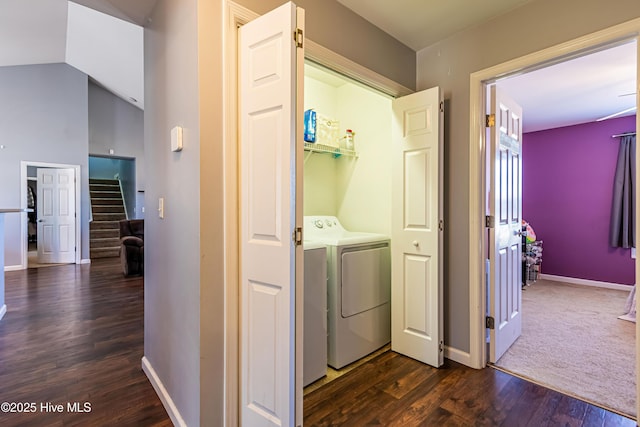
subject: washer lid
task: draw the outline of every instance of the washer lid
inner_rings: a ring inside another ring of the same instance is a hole
[[[377,242],[389,240],[388,236],[376,233],[346,231],[335,216],[304,216],[304,229],[303,233],[305,241],[321,242],[327,245],[338,246]]]
[[[327,236],[317,237],[314,241],[322,243],[326,245],[337,246],[354,245],[358,244],[375,243],[383,241],[388,241],[389,237],[385,235],[375,233],[353,232],[345,232],[341,235],[337,236]]]

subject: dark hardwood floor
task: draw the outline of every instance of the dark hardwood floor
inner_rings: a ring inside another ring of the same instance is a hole
[[[309,426],[519,426],[636,426],[635,421],[491,368],[475,370],[447,360],[444,367],[435,369],[414,360],[390,351],[384,353],[323,387],[304,397],[304,425]]]
[[[118,259],[97,259],[90,265],[57,266],[6,273],[6,303],[9,310],[0,322],[0,402],[14,402],[12,409],[36,409],[27,413],[0,412],[0,426],[172,426],[159,399],[141,369],[143,350],[143,287],[141,278],[124,278],[120,272]],[[635,426],[634,421],[493,369],[474,370],[450,361],[441,369],[435,369],[389,351],[306,396],[304,400],[305,426],[510,426]],[[71,412],[67,405],[75,403],[85,412]],[[62,412],[45,412],[60,408],[55,405],[62,405]]]
[[[6,407],[0,408],[0,426],[172,426],[171,422],[159,399],[141,368],[141,359],[143,355],[143,282],[141,278],[124,278],[121,272],[118,258],[94,259],[91,265],[65,265],[9,272],[5,273],[6,302],[8,311],[0,322],[0,402],[14,402],[10,409],[35,411],[18,413],[6,412]],[[62,412],[46,412],[61,408],[55,405],[62,405]],[[72,412],[80,408],[86,412]]]

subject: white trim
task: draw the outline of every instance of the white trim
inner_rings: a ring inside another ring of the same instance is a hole
[[[485,185],[485,129],[484,125],[485,105],[485,88],[488,83],[504,77],[533,70],[593,51],[605,48],[625,40],[637,39],[640,29],[640,19],[636,19],[563,43],[470,74],[469,183],[469,275],[470,311],[470,353],[473,367],[482,368],[487,362],[484,320],[486,309],[486,297],[484,261],[486,257],[483,241],[485,208],[484,203]],[[636,262],[636,277],[640,272],[640,263]],[[636,127],[640,126],[640,115],[636,120]],[[636,104],[640,103],[636,94]],[[640,391],[640,382],[637,383]]]
[[[225,309],[224,354],[225,359],[224,390],[225,397],[224,412],[224,425],[228,427],[240,425],[240,413],[239,363],[241,355],[239,345],[240,334],[239,313],[239,214],[238,197],[239,193],[238,162],[238,103],[237,94],[238,27],[258,17],[259,15],[231,1],[226,1],[226,29],[223,33],[223,44],[226,48],[223,60],[224,112],[223,134],[224,182],[224,248],[225,266],[224,277]]]
[[[305,42],[305,58],[355,80],[369,87],[391,96],[396,97],[407,95],[416,92],[404,86],[361,65],[322,46],[310,40],[308,38]]]
[[[91,259],[81,259],[80,264],[91,264]]]
[[[7,307],[6,304],[3,304],[0,308],[0,321],[3,318],[7,311]]]
[[[20,264],[18,265],[4,266],[4,271],[6,272],[11,271],[15,271],[22,270],[26,269],[26,266]]]
[[[444,357],[451,360],[462,364],[467,366],[471,366],[471,357],[469,353],[444,345]]]
[[[82,233],[81,235],[82,226],[81,202],[82,197],[81,174],[81,166],[79,165],[53,163],[32,161],[21,161],[20,164],[20,207],[26,209],[27,207],[27,167],[29,166],[60,169],[65,168],[74,168],[75,190],[76,195],[75,199],[76,225],[76,245],[75,263],[80,265],[82,252]],[[28,245],[26,243],[28,238],[27,221],[21,221],[21,237],[22,269],[28,268]]]
[[[178,410],[166,389],[147,358],[143,355],[142,362],[142,368],[161,401],[171,420],[174,426],[182,426],[186,427],[187,425]]]
[[[547,280],[571,284],[585,286],[602,288],[625,291],[630,291],[633,285],[629,285],[585,279],[553,275],[545,274],[540,274],[539,277],[542,280]]]

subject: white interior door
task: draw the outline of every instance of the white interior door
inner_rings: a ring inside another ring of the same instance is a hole
[[[302,303],[300,282],[296,287],[296,277],[302,277],[302,246],[295,243],[297,220],[301,226],[302,212],[301,194],[297,186],[302,146],[302,104],[297,102],[298,90],[297,81],[302,72],[303,51],[294,40],[294,35],[305,23],[297,20],[298,10],[294,4],[288,3],[239,28],[240,147],[241,273],[241,424],[249,426],[290,426],[301,418],[302,391],[301,342],[296,341],[296,302]],[[299,402],[300,407],[296,407],[297,394]]]
[[[442,161],[442,112],[439,87],[395,99],[393,103],[394,130],[392,180],[393,195],[392,204],[392,350],[436,367],[441,366],[444,358],[443,343],[443,321],[442,246],[442,181],[441,177]]]
[[[495,118],[495,122],[490,131],[490,168],[491,172],[489,205],[489,211],[495,225],[489,229],[490,258],[489,315],[494,327],[490,329],[490,349],[489,362],[496,362],[516,340],[520,336],[522,328],[522,313],[521,309],[522,295],[521,227],[522,215],[522,161],[521,152],[522,130],[522,109],[495,85],[491,89],[491,113]]]
[[[37,175],[37,251],[39,263],[75,263],[76,223],[75,200],[75,172],[73,168],[67,169],[37,168]]]

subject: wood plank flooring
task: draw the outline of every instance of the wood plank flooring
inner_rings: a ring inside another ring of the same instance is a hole
[[[120,272],[118,259],[97,259],[90,265],[58,266],[5,273],[8,312],[0,322],[0,402],[36,403],[35,413],[8,413],[0,411],[0,426],[172,426],[159,399],[141,369],[143,350],[143,287],[141,278],[124,278]],[[440,370],[388,351],[306,396],[304,400],[305,426],[508,426],[635,426],[634,421],[493,369],[476,370],[448,361]],[[84,409],[84,402],[90,403],[90,412],[68,412],[67,404],[76,402]],[[45,412],[40,404],[63,405],[63,413]]]
[[[304,426],[524,426],[585,426],[636,426],[635,421],[491,368],[476,370],[448,360],[443,368],[435,369],[390,351],[384,353],[323,387],[306,395],[304,401]]]
[[[0,410],[0,426],[172,426],[171,422],[159,399],[141,368],[141,359],[143,355],[143,278],[124,278],[121,272],[118,258],[93,260],[92,265],[68,265],[9,272],[5,273],[6,302],[8,311],[0,322],[0,402],[35,403],[35,413],[8,413]],[[61,413],[46,412],[40,405],[64,405]],[[70,412],[67,403],[76,403],[86,412]]]

